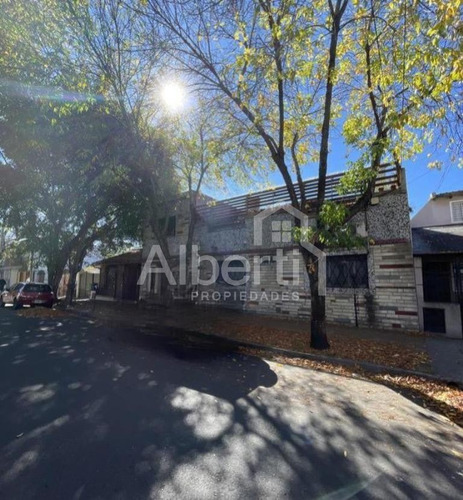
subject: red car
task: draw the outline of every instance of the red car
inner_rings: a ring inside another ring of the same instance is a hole
[[[50,308],[53,306],[54,300],[54,295],[50,286],[42,283],[18,283],[11,288],[11,290],[4,291],[0,296],[0,307],[2,307],[6,304],[11,303],[15,309],[17,309],[25,305],[33,307],[37,305],[41,305]]]

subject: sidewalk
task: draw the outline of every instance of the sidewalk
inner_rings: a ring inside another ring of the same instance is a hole
[[[179,304],[178,306],[166,307],[161,306],[146,308],[134,302],[120,302],[101,300],[92,303],[88,300],[81,300],[74,303],[74,307],[83,310],[91,311],[95,316],[103,316],[109,319],[128,321],[132,324],[134,320],[138,326],[159,325],[159,319],[164,325],[183,326],[188,322],[193,326],[197,326],[206,320],[211,321],[230,321],[234,324],[245,326],[256,325],[266,328],[283,330],[287,332],[298,333],[309,335],[309,328],[308,321],[304,320],[259,314],[244,311],[213,306],[199,306]],[[349,326],[330,323],[328,327],[330,333],[337,335],[345,335],[360,339],[376,340],[384,342],[400,342],[404,344],[420,348],[424,347],[426,343],[426,337],[422,335],[393,330],[386,330],[370,328]]]
[[[463,384],[463,340],[457,339],[443,339],[432,337],[426,339],[426,348],[430,357],[433,371],[438,374],[443,378]]]
[[[331,345],[329,350],[317,351],[310,348],[310,338],[308,320],[294,320],[214,307],[201,307],[189,305],[179,305],[175,307],[146,309],[135,304],[121,304],[97,302],[93,303],[79,302],[75,307],[105,321],[118,326],[122,325],[139,328],[149,333],[160,328],[214,335],[240,342],[257,344],[310,355],[369,363],[405,370],[432,373],[431,362],[426,351],[426,337],[402,332],[345,326],[332,324],[328,325],[328,334]]]

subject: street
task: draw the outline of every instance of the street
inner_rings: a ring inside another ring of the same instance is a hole
[[[420,407],[385,386],[265,361],[258,358],[185,345],[161,336],[148,336],[132,330],[104,327],[87,318],[42,319],[21,317],[8,308],[0,310],[0,497],[6,499],[205,499],[288,498],[292,499],[403,498],[456,499],[463,490],[463,431],[442,417]]]

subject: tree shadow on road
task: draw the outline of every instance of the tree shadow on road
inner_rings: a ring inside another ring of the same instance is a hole
[[[259,358],[192,346],[160,338],[149,338],[131,331],[103,328],[81,320],[37,320],[0,314],[0,489],[4,498],[128,498],[329,498],[414,497],[455,498],[463,486],[462,476],[457,476],[458,456],[463,450],[453,429],[444,422],[423,419],[418,413],[425,411],[406,402],[398,409],[396,420],[374,418],[352,398],[351,390],[364,391],[367,399],[369,383],[357,381],[353,388],[348,379],[270,364]],[[390,402],[384,401],[376,411],[386,412]],[[419,428],[413,425],[419,417],[423,422]],[[394,394],[394,405],[400,399]]]

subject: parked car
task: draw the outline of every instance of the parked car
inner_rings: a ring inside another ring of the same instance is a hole
[[[3,307],[7,304],[12,304],[16,310],[24,305],[28,305],[32,307],[39,305],[51,308],[54,302],[54,295],[51,288],[48,284],[38,283],[17,283],[12,287],[2,292],[0,296],[0,307]]]
[[[10,287],[6,286],[5,286],[3,290],[0,294],[0,307],[4,307],[7,304],[13,304],[14,300],[14,295],[19,289],[25,285],[25,283],[17,283]]]

